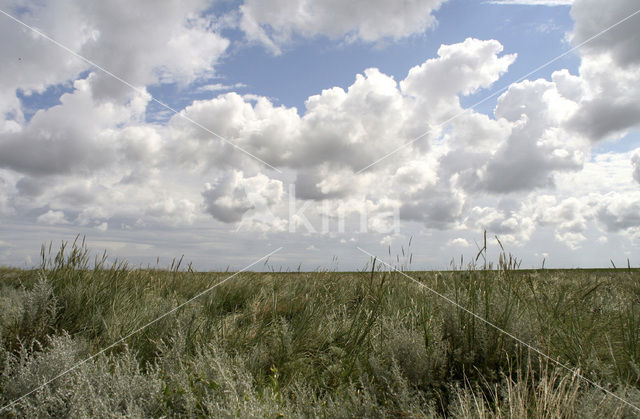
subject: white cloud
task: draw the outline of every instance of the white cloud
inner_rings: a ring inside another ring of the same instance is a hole
[[[466,226],[469,230],[482,231],[486,230],[492,234],[498,235],[500,239],[503,243],[516,244],[523,244],[529,241],[535,229],[535,221],[527,213],[528,208],[521,204],[519,207],[511,209],[504,209],[488,206],[484,207],[476,206],[470,209],[464,221]]]
[[[630,158],[632,152],[626,153],[609,153],[600,155],[585,163],[585,167],[580,172],[564,173],[558,177],[558,187],[551,193],[555,195],[540,195],[532,192],[523,203],[526,213],[541,227],[553,227],[555,239],[575,250],[588,239],[597,240],[597,230],[607,234],[619,234],[630,237],[637,237],[640,232],[640,218],[636,215],[640,201],[637,188],[629,175],[631,169]]]
[[[637,187],[632,178],[631,173],[633,169],[631,161],[634,151],[621,153],[611,152],[594,155],[587,161],[586,161],[582,170],[577,172],[567,172],[559,173],[557,177],[558,183],[555,193],[569,196],[574,195],[578,197],[583,197],[595,191],[605,193],[610,191],[631,192],[637,191]]]
[[[261,42],[275,52],[280,54],[282,45],[287,43],[296,35],[307,37],[325,36],[332,39],[345,38],[350,41],[358,40],[366,42],[374,42],[386,38],[397,39],[424,32],[436,22],[432,14],[445,0],[413,0],[401,2],[391,2],[383,0],[361,0],[342,2],[323,0],[312,2],[301,0],[246,0],[241,7],[240,27],[246,34],[249,40]]]
[[[253,103],[234,92],[230,92],[209,100],[195,101],[182,111],[188,118],[195,121],[229,141],[272,165],[279,166],[287,159],[292,160],[292,143],[298,136],[300,120],[295,108],[276,107],[266,98],[262,97]],[[170,138],[167,148],[168,153],[176,163],[192,169],[255,167],[263,168],[253,158],[243,153],[239,153],[233,146],[190,122],[176,115],[169,121]]]
[[[91,91],[96,79],[93,73],[88,78],[74,81],[74,92],[63,94],[60,99],[61,104],[48,109],[38,111],[24,128],[16,132],[0,134],[0,166],[37,176],[78,172],[89,173],[107,166],[115,161],[118,157],[116,144],[108,138],[111,131],[115,126],[137,120],[144,108],[149,97],[131,101],[123,105],[96,101]]]
[[[376,69],[368,69],[346,90],[336,87],[324,90],[321,94],[312,96],[306,101],[306,112],[300,117],[294,108],[276,107],[266,98],[260,97],[250,100],[234,93],[227,93],[210,100],[196,101],[185,109],[184,114],[230,141],[271,164],[301,169],[300,182],[309,185],[311,189],[299,191],[310,196],[322,196],[340,193],[345,187],[351,189],[360,182],[354,177],[340,187],[340,179],[349,179],[348,171],[357,171],[427,129],[432,116],[424,113],[425,104],[445,102],[454,104],[450,111],[460,110],[457,95],[471,93],[488,86],[502,74],[514,60],[515,56],[497,57],[503,47],[497,42],[468,39],[463,43],[441,47],[441,56],[411,70],[406,79],[401,82],[402,91],[394,79]],[[172,136],[168,149],[176,161],[191,168],[232,167],[255,164],[250,159],[238,154],[234,148],[188,122],[174,116],[171,122]],[[402,162],[416,152],[424,153],[429,147],[429,139],[438,133],[434,133],[424,140],[404,149],[374,166],[372,170],[378,171]],[[428,78],[446,79],[445,75],[458,68],[474,67],[474,71],[460,73],[451,86],[429,88]],[[313,190],[320,187],[324,192]]]
[[[606,54],[611,56],[617,64],[623,67],[640,63],[640,34],[638,30],[638,15],[619,24],[617,23],[638,11],[638,2],[634,0],[618,0],[604,4],[599,0],[576,0],[571,9],[571,14],[575,22],[574,29],[571,36],[573,44],[579,44],[599,34],[596,38],[589,41],[582,49],[587,51],[587,55],[595,55]]]
[[[1,0],[1,8],[51,37],[73,51],[93,61],[135,86],[142,87],[152,84],[171,82],[188,83],[200,77],[212,75],[218,59],[230,43],[211,29],[212,22],[201,13],[209,6],[206,0],[192,0],[159,4],[152,0],[145,0],[132,3],[124,1],[98,2],[73,1],[25,2]],[[49,86],[67,83],[91,67],[85,62],[20,25],[3,17],[3,24],[0,28],[0,38],[12,40],[0,44],[0,54],[3,58],[3,65],[0,69],[0,123],[5,113],[14,113],[19,123],[22,117],[15,90],[42,92]],[[114,98],[122,100],[131,96],[131,88],[99,71],[91,88],[97,98]],[[0,124],[0,132],[7,129],[7,120]]]
[[[536,197],[535,212],[536,221],[543,225],[550,224],[556,225],[559,229],[574,233],[583,233],[587,228],[587,220],[590,218],[589,209],[586,203],[575,197],[569,197],[556,205],[556,199],[552,196],[540,196]]]
[[[478,89],[488,87],[500,77],[516,59],[516,54],[510,54],[501,57],[497,56],[503,51],[503,46],[496,40],[484,41],[468,37],[464,42],[451,45],[442,45],[438,51],[438,58],[431,59],[419,66],[413,67],[405,80],[400,84],[404,93],[420,97],[437,105],[437,99],[450,99],[459,93],[465,95],[475,93]]]
[[[581,168],[588,150],[588,143],[582,136],[563,127],[579,106],[559,93],[558,83],[541,79],[534,81],[525,81],[511,85],[507,91],[499,97],[495,113],[497,121],[473,114],[456,122],[450,136],[451,149],[440,161],[444,168],[458,174],[459,185],[470,191],[486,190],[497,194],[529,191],[533,189],[553,187],[555,174],[564,171],[575,171]]]
[[[308,99],[305,113],[300,117],[294,108],[276,107],[266,97],[246,98],[229,92],[212,99],[193,102],[183,113],[265,160],[290,168],[296,175],[297,199],[341,199],[348,214],[360,211],[355,202],[366,202],[368,229],[389,231],[395,204],[403,220],[416,221],[428,227],[443,230],[466,225],[476,229],[478,222],[519,243],[531,236],[532,221],[518,218],[518,211],[498,211],[474,221],[468,215],[469,193],[480,187],[497,192],[546,187],[553,171],[578,169],[582,161],[580,142],[572,146],[560,127],[576,106],[564,96],[578,97],[583,87],[568,73],[559,72],[555,82],[525,82],[514,86],[501,97],[496,113],[498,121],[472,111],[460,117],[440,139],[437,132],[358,175],[353,172],[410,139],[413,133],[444,117],[436,104],[447,104],[448,114],[461,111],[458,95],[471,94],[494,83],[515,59],[514,55],[499,56],[503,47],[496,41],[467,40],[462,43],[440,47],[439,56],[411,69],[401,84],[376,69],[365,70],[348,89],[332,88]],[[50,173],[99,175],[103,178],[81,183],[59,180],[53,185],[33,178],[44,174],[16,164],[21,160],[11,156],[12,168],[33,175],[20,180],[20,189],[39,203],[54,202],[62,208],[84,208],[77,217],[78,224],[103,223],[112,217],[126,217],[128,226],[134,223],[135,205],[143,216],[171,224],[192,223],[199,217],[196,202],[204,196],[204,211],[224,223],[244,221],[243,228],[283,230],[283,213],[276,208],[283,190],[282,182],[256,173],[257,163],[186,120],[174,116],[166,128],[142,124],[136,120],[146,101],[122,107],[109,106],[106,113],[91,97],[93,78],[77,83],[77,90],[48,112],[69,115],[98,109],[105,122],[77,138],[100,138],[95,147],[85,140],[70,163],[48,169]],[[164,192],[167,180],[177,171],[185,171],[194,177],[240,165],[252,176],[234,170],[200,193],[188,189],[181,197]],[[100,174],[117,167],[120,174],[107,180]],[[514,170],[505,161],[528,176],[504,176]],[[449,85],[444,75],[459,71]],[[309,212],[318,218],[322,212],[315,207]],[[136,199],[126,205],[127,196],[133,192]],[[32,165],[42,170],[48,166],[40,163]],[[64,127],[79,123],[71,119]],[[93,156],[100,160],[83,162]],[[513,182],[504,187],[505,178]],[[144,193],[134,193],[144,187]]]
[[[257,213],[270,213],[270,208],[281,201],[283,194],[283,185],[281,181],[269,178],[262,174],[251,177],[245,177],[242,171],[233,171],[217,179],[214,185],[207,183],[202,194],[205,201],[205,211],[217,219],[227,223],[240,221],[246,213],[251,210]]]
[[[81,53],[136,86],[170,82],[189,83],[200,77],[212,75],[218,58],[227,48],[230,42],[211,30],[211,21],[201,13],[208,7],[208,2],[203,0],[193,0],[171,3],[164,3],[160,6],[154,1],[145,0],[134,4],[125,1],[107,2],[78,2],[82,19],[96,37],[82,46]],[[117,93],[127,91],[128,87],[106,75],[101,74],[95,89],[98,97],[112,97]]]
[[[0,120],[5,119],[5,114],[12,114],[15,118],[7,118],[18,123],[23,123],[22,111],[15,90],[19,88],[27,93],[44,91],[47,86],[66,82],[88,66],[75,58],[70,59],[69,54],[65,51],[40,38],[17,23],[3,16],[3,23],[0,27],[0,38],[11,41],[0,44],[0,54],[3,58],[3,64],[0,68]],[[76,6],[67,2],[51,2],[27,5],[23,2],[1,1],[0,6],[6,11],[26,20],[28,24],[35,24],[39,30],[44,31],[71,49],[77,51],[91,38],[92,33],[81,25],[69,25],[64,22],[71,21],[82,21],[81,16]],[[20,14],[16,13],[20,9],[24,11]]]
[[[583,58],[580,71],[584,89],[578,109],[573,117],[568,123],[569,127],[588,137],[593,141],[597,141],[612,137],[620,137],[629,129],[640,124],[640,105],[637,99],[640,94],[640,88],[638,84],[638,76],[640,72],[640,65],[620,67],[607,53],[602,55],[588,55]]]
[[[470,247],[471,245],[466,239],[462,238],[457,238],[450,240],[447,244],[448,246],[463,247]]]
[[[557,241],[566,245],[573,250],[577,250],[586,239],[586,238],[583,234],[571,232],[556,232],[555,237]]]
[[[582,92],[578,101],[579,109],[569,123],[571,128],[595,141],[613,137],[621,138],[629,129],[640,126],[640,105],[637,99],[640,94],[638,80],[640,72],[640,32],[637,28],[638,15],[628,18],[634,13],[638,13],[638,3],[633,0],[622,0],[609,3],[604,8],[601,2],[590,0],[577,0],[570,11],[576,23],[570,35],[571,42],[575,45],[588,41],[581,49],[580,75]]]
[[[303,117],[300,138],[297,144],[295,158],[290,161],[293,166],[300,166],[329,164],[335,167],[348,167],[355,171],[360,169],[391,150],[394,145],[409,138],[404,131],[405,113],[408,104],[398,89],[395,80],[376,69],[367,69],[363,75],[357,75],[356,80],[346,91],[337,87],[325,90],[319,95],[311,96],[306,102],[306,112]],[[395,158],[402,158],[409,150],[405,151]],[[379,166],[384,167],[389,161]]]
[[[615,192],[610,192],[600,197],[596,210],[597,217],[598,221],[606,227],[607,231],[614,232],[622,231],[636,237],[640,237],[640,192],[629,194],[622,194]]]
[[[440,134],[436,132],[392,155],[360,175],[355,172],[423,132],[432,120],[436,124],[442,111],[433,103],[448,103],[448,113],[461,111],[458,95],[472,93],[489,86],[498,79],[515,59],[515,55],[499,56],[503,48],[498,42],[467,39],[464,43],[440,47],[440,56],[412,69],[400,85],[391,77],[375,69],[368,69],[346,89],[334,87],[306,100],[306,111],[301,117],[293,108],[275,107],[267,98],[259,97],[250,100],[233,93],[223,94],[213,99],[195,102],[183,111],[190,117],[266,161],[295,170],[297,199],[365,199],[368,195],[376,203],[382,198],[401,199],[400,215],[404,219],[424,222],[428,226],[442,229],[452,227],[460,220],[466,195],[455,188],[448,175],[440,179],[438,158],[448,146],[442,145],[432,148],[430,144]],[[168,155],[185,168],[208,171],[241,165],[251,173],[258,168],[251,159],[239,154],[231,147],[181,119],[174,117],[170,124],[172,138],[168,143]],[[461,135],[450,137],[451,141],[489,149],[495,146],[495,135],[507,136],[510,128],[506,122],[494,121],[483,115],[472,113],[463,117],[456,129]],[[238,222],[250,206],[242,199],[208,208],[217,218],[229,222]],[[474,68],[474,71],[462,71],[445,87],[446,75],[461,68]],[[219,198],[216,186],[206,190],[207,202],[215,202]],[[373,215],[370,222],[381,228],[385,222]],[[382,206],[375,204],[373,210],[382,213]],[[424,112],[430,106],[433,114]],[[443,83],[431,83],[430,78]]]
[[[38,216],[37,221],[38,223],[51,225],[62,224],[68,224],[69,222],[65,219],[65,215],[63,211],[50,210],[45,213]]]
[[[6,213],[54,204],[56,208],[63,209],[66,219],[61,219],[58,212],[40,217],[41,222],[59,222],[73,220],[74,224],[104,226],[105,220],[114,217],[124,217],[130,225],[141,217],[169,224],[192,223],[199,212],[193,200],[199,197],[198,190],[185,192],[181,180],[158,170],[167,168],[166,132],[164,128],[145,123],[144,117],[150,97],[137,92],[97,70],[80,80],[78,74],[90,68],[86,63],[22,27],[8,21],[0,29],[13,42],[1,44],[0,51],[6,64],[0,70],[0,115],[11,120],[0,120],[0,166],[20,175],[9,184],[8,195],[0,200],[0,210]],[[218,58],[229,43],[212,29],[210,18],[201,13],[209,6],[206,1],[189,1],[162,5],[145,1],[133,5],[122,3],[55,2],[27,4],[3,1],[2,8],[48,34],[72,50],[96,62],[144,91],[148,85],[175,82],[185,84],[212,75]],[[25,94],[44,91],[49,85],[72,85],[75,90],[60,97],[61,104],[38,111],[28,123],[23,119],[20,103],[16,101],[16,90],[21,89]],[[168,192],[167,185],[182,186]]]
[[[146,204],[147,208],[145,212],[145,215],[159,220],[165,224],[174,225],[185,225],[192,224],[197,215],[197,207],[195,203],[188,199],[175,197],[165,197],[155,202]]]

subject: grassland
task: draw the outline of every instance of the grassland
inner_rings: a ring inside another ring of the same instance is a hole
[[[494,269],[477,269],[471,266],[446,272],[405,272],[411,277],[568,366],[573,372],[552,362],[400,274],[372,266],[361,272],[267,273],[243,272],[136,333],[140,328],[226,278],[230,273],[201,273],[188,270],[129,269],[124,262],[105,267],[105,259],[91,260],[87,249],[79,244],[50,255],[44,251],[41,269],[27,270],[0,268],[0,397],[2,417],[147,417],[151,416],[252,417],[637,417],[639,411],[579,377],[585,377],[633,405],[640,406],[640,271],[624,269],[588,271],[537,270],[519,271],[504,253]],[[12,404],[8,404],[76,365],[74,369]],[[122,344],[110,345],[131,334]]]

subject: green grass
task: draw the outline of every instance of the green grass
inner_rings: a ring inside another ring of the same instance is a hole
[[[314,417],[637,417],[638,411],[530,350],[396,272],[369,269],[361,272],[269,273],[244,272],[0,412],[3,417],[91,416]],[[0,400],[2,407],[231,275],[227,273],[204,273],[180,270],[131,270],[124,262],[105,267],[106,257],[91,261],[87,248],[78,243],[53,255],[44,248],[41,270],[0,269]],[[462,269],[445,272],[406,272],[414,278],[568,366],[636,406],[640,406],[640,273],[636,270],[516,270],[517,264],[504,255],[496,270]]]

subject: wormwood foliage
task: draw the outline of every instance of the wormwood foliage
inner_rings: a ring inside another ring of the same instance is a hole
[[[639,412],[581,379],[576,373],[554,365],[481,321],[395,272],[374,268],[359,272],[243,273],[24,398],[0,411],[1,417],[171,417],[175,416],[228,417],[603,417],[611,418],[636,417]],[[169,270],[131,269],[123,261],[107,266],[107,256],[92,259],[84,243],[77,242],[52,254],[43,248],[41,268],[32,271],[0,268],[0,403],[4,406],[227,277],[229,273],[204,273],[182,270],[179,263]],[[640,272],[628,269],[589,271],[519,270],[517,260],[502,253],[497,266],[459,266],[447,272],[407,272],[412,277],[563,363],[636,406],[640,406]]]

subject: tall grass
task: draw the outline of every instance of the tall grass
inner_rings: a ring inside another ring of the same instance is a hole
[[[272,417],[276,416],[367,417],[632,417],[639,412],[583,381],[574,373],[545,362],[513,340],[393,271],[383,271],[375,266],[362,272],[268,273],[245,272],[45,386],[0,412],[4,417],[75,416],[169,416]],[[93,259],[83,242],[77,241],[54,252],[44,247],[41,268],[29,271],[0,268],[0,362],[0,402],[4,406],[227,277],[229,273],[200,273],[174,265],[172,270],[131,269],[124,261],[106,265],[106,254]],[[412,277],[593,380],[636,406],[640,405],[640,275],[634,270],[588,271],[518,271],[518,261],[503,251],[494,269],[477,269],[474,263],[445,272],[408,272]],[[399,264],[406,273],[407,263]]]

